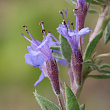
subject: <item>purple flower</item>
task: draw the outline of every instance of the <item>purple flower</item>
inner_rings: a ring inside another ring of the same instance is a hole
[[[71,88],[75,95],[77,96],[77,92],[79,88],[80,84],[81,86],[82,70],[82,61],[83,63],[82,54],[82,44],[84,40],[83,37],[84,36],[90,31],[88,27],[86,28],[82,28],[80,31],[78,28],[79,18],[77,12],[77,10],[75,10],[76,14],[76,29],[72,29],[71,31],[70,25],[67,14],[67,10],[65,11],[64,11],[66,15],[67,20],[67,24],[65,21],[64,17],[63,12],[60,11],[61,15],[62,13],[63,19],[63,24],[60,24],[58,28],[57,29],[57,30],[62,36],[66,38],[70,45],[72,49],[71,61],[69,67],[69,71],[68,71],[70,78]],[[73,23],[70,24],[73,25]]]
[[[57,63],[55,62],[56,60],[62,64],[67,66],[68,62],[61,60],[56,59],[52,57],[52,52],[53,50],[49,48],[52,46],[60,45],[59,41],[50,33],[49,32],[46,36],[45,31],[43,26],[43,22],[40,23],[40,24],[42,27],[42,33],[44,34],[44,38],[41,42],[37,40],[35,40],[28,30],[26,26],[22,26],[25,27],[26,32],[28,33],[32,40],[28,39],[27,37],[22,34],[30,43],[31,41],[31,46],[27,46],[28,52],[30,53],[26,54],[25,55],[25,59],[26,63],[30,65],[40,69],[41,70],[41,74],[39,78],[34,85],[35,86],[36,86],[45,78],[43,77],[48,77],[50,80],[53,87],[53,91],[54,90],[56,94],[59,94],[60,89],[59,84],[59,79],[58,70]],[[56,42],[55,42],[51,39],[53,38]]]
[[[78,0],[78,5],[80,3],[83,9],[84,3],[85,5],[85,0]]]
[[[78,56],[78,47],[80,47],[81,43],[79,43],[84,41],[82,40],[84,40],[82,36],[85,36],[88,32],[89,34],[89,30],[90,31],[88,27],[86,28],[84,28],[79,31],[78,28],[78,16],[76,12],[76,29],[74,30],[73,28],[71,32],[71,30],[68,18],[67,14],[67,10],[65,11],[64,11],[66,15],[67,20],[67,24],[65,21],[63,14],[63,12],[59,12],[62,14],[63,18],[63,24],[60,24],[58,28],[57,29],[57,30],[62,36],[66,38],[71,46],[73,52],[75,52]],[[73,23],[70,24],[73,25]],[[81,36],[81,40],[80,38]]]

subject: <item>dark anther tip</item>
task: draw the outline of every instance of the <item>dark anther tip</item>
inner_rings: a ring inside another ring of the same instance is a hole
[[[63,22],[64,26],[66,23],[64,19]]]
[[[60,10],[59,13],[62,14],[64,13]]]
[[[73,25],[73,22],[71,22],[71,25]]]
[[[72,11],[76,12],[78,9],[76,8]]]
[[[24,31],[29,31],[27,29]]]
[[[42,28],[41,33],[45,32],[45,29],[43,29]]]
[[[40,25],[44,23],[42,20],[39,24]]]
[[[24,25],[23,25],[23,27],[28,27]]]

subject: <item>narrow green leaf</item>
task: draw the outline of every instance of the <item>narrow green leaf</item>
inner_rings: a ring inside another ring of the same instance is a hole
[[[91,14],[98,13],[97,11],[93,9],[89,9],[88,12],[89,13]]]
[[[107,44],[108,42],[109,40],[110,42],[110,20],[109,23],[107,25],[105,32],[104,43]]]
[[[56,52],[53,51],[52,54],[53,57],[64,60],[64,57],[60,54]]]
[[[110,68],[110,65],[108,64],[104,64],[100,66],[100,69],[106,68]]]
[[[61,52],[64,58],[64,59],[70,63],[71,59],[72,50],[70,45],[67,40],[67,39],[62,36],[60,36],[61,48]]]
[[[107,15],[104,20],[102,24],[101,29],[104,31],[108,24],[110,20],[110,15]],[[109,25],[110,25],[110,24],[109,23]],[[110,27],[109,28],[110,30]]]
[[[99,71],[99,66],[94,64],[93,63],[91,60],[86,60],[88,61],[85,61],[81,64],[89,66],[93,69],[91,70],[95,70]]]
[[[65,89],[66,103],[66,110],[80,110],[79,107],[78,101],[77,100],[75,96],[71,90],[67,85],[65,85]]]
[[[99,70],[100,73],[110,74],[110,71],[108,70]]]
[[[104,0],[95,0],[105,5],[110,5]]]
[[[73,6],[76,6],[76,4],[75,0],[65,0],[68,2]]]
[[[38,101],[38,103],[40,106],[42,110],[48,110],[46,106],[35,96],[37,103]],[[35,91],[36,93],[36,90]],[[35,92],[34,94],[35,95]]]
[[[54,46],[50,47],[50,49],[56,50],[60,50],[60,46]]]
[[[83,104],[80,106],[80,110],[85,110],[85,104]]]
[[[35,89],[35,93],[34,94],[36,99],[40,105],[43,110],[48,110],[43,106],[45,106],[52,109],[53,110],[59,110],[59,109],[55,104],[43,97],[38,94],[36,90]]]
[[[85,61],[91,58],[93,52],[97,44],[101,38],[103,34],[103,30],[99,30],[101,31],[93,38],[91,42],[89,42],[85,51],[84,56],[84,61]]]
[[[99,5],[101,4],[93,0],[86,0],[86,2],[97,5]]]
[[[110,75],[88,75],[88,77],[98,79],[109,79],[110,77]]]

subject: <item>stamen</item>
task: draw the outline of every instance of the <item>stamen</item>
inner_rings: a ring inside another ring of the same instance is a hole
[[[78,33],[78,19],[77,10],[79,9],[74,9],[76,10],[72,10],[75,12],[76,18],[76,33]]]
[[[56,42],[60,43],[54,36],[52,33],[48,32]]]
[[[73,27],[73,32],[74,30],[74,26],[72,21],[71,24]]]
[[[43,29],[42,28],[41,33],[44,33],[45,31],[45,29]]]
[[[60,15],[61,13],[64,21],[64,16],[62,11],[59,11]]]
[[[42,21],[38,24],[42,26],[42,29],[44,29],[43,23],[45,22]]]
[[[25,35],[21,33],[25,39],[26,39],[31,43],[37,47],[39,46],[37,45],[32,41],[25,36]]]
[[[28,33],[32,40],[36,43],[36,41],[30,33],[27,28],[27,26],[23,25],[24,28],[25,26],[25,31]]]
[[[63,21],[63,25],[66,25],[66,23],[64,19]]]
[[[66,11],[62,10],[65,12],[67,20],[69,27],[70,30],[70,26],[68,17],[67,13],[68,9]]]
[[[44,38],[46,38],[45,30],[43,24],[45,22],[42,21],[38,24],[42,26],[41,34],[42,32],[44,34]]]

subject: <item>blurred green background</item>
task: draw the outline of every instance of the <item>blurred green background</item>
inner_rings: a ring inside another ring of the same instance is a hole
[[[35,82],[38,78],[40,74],[40,70],[33,67],[25,63],[24,55],[28,52],[25,46],[29,46],[31,44],[20,34],[22,33],[29,37],[22,26],[26,25],[33,36],[37,39],[41,41],[42,40],[41,27],[39,24],[40,21],[44,21],[44,24],[46,32],[50,31],[51,32],[58,38],[58,34],[56,30],[56,29],[61,21],[62,23],[62,18],[60,14],[59,15],[59,10],[63,10],[69,9],[68,13],[69,19],[70,21],[75,23],[75,17],[73,12],[73,8],[70,4],[65,1],[67,0],[0,0],[0,110],[41,110],[38,104],[35,100],[33,93],[35,89],[34,84]],[[87,79],[85,82],[84,87],[81,94],[80,101],[81,105],[84,101],[85,102],[87,110],[109,110],[110,106],[110,80],[103,80]],[[46,97],[51,100],[57,104],[57,100],[52,90],[51,91],[51,86],[49,80],[46,78],[36,87],[38,91],[42,96]],[[98,16],[98,14],[92,15],[88,14],[86,21],[86,26],[84,27],[90,27],[91,30],[93,30],[97,20]],[[110,51],[110,43],[108,43],[105,47],[102,38],[96,49],[97,53],[97,54],[102,53],[106,53]],[[59,64],[60,68],[60,76],[62,80],[69,84],[69,78],[67,73],[68,69],[67,66],[62,67]],[[83,46],[83,50],[87,44],[89,37],[89,35],[85,37],[85,42]],[[106,62],[110,64],[110,57],[103,60]],[[99,7],[90,5],[92,6],[91,7],[99,9]],[[92,74],[98,74],[95,70]]]

